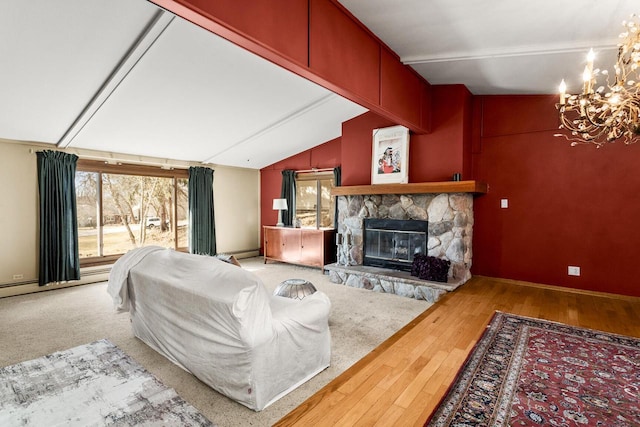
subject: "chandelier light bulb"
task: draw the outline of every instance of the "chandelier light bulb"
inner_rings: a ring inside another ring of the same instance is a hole
[[[592,75],[588,65],[584,68],[583,75],[583,79],[584,83],[583,92],[586,96],[591,90],[591,83]]]

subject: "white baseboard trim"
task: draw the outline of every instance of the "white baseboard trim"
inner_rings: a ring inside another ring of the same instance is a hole
[[[0,298],[59,289],[76,286],[100,282],[108,280],[112,265],[103,265],[99,266],[81,268],[81,279],[77,281],[58,283],[54,283],[44,286],[39,286],[37,280],[0,284]],[[246,250],[223,252],[226,254],[233,255],[239,259],[259,256],[259,249],[250,249]]]
[[[249,258],[259,256],[259,249],[247,249],[249,250],[232,251],[220,252],[220,254],[232,255],[236,257],[238,259]]]
[[[39,286],[37,281],[15,284],[6,285],[0,288],[0,298],[52,290],[100,282],[107,281],[111,269],[111,265],[107,266],[103,266],[89,267],[81,269],[81,279],[76,281],[54,283],[44,286]]]

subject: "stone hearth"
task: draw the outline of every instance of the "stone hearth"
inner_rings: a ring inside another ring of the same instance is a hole
[[[473,193],[442,193],[440,194],[418,194],[350,195],[338,197],[338,233],[343,235],[342,244],[337,246],[337,263],[326,266],[333,282],[380,292],[393,293],[404,296],[435,302],[441,295],[458,287],[471,278],[473,215]],[[410,273],[362,266],[363,252],[363,218],[415,219],[428,221],[429,225],[427,249],[428,255],[449,260],[451,264],[447,283],[430,282],[411,277]]]
[[[445,283],[421,280],[411,275],[407,272],[368,266],[342,266],[335,263],[324,267],[329,272],[330,280],[334,283],[385,293],[391,293],[406,297],[435,302],[447,292],[454,290],[463,283],[451,278]]]

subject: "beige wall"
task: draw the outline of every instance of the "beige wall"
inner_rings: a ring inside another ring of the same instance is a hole
[[[259,170],[235,168],[216,166],[214,174],[214,197],[217,253],[239,253],[252,252],[252,255],[258,255],[259,248],[260,226],[259,210],[260,206],[260,187],[259,183],[260,177]]]
[[[36,155],[32,151],[42,149],[43,145],[36,145],[0,140],[0,222],[2,240],[0,244],[0,285],[38,281],[38,197]],[[248,255],[257,255],[259,247],[259,170],[215,166],[214,171],[214,193],[217,249],[221,253],[237,253]],[[136,160],[129,156],[103,152],[104,159],[120,159],[124,162]],[[68,150],[82,157],[95,159],[100,157],[100,153],[77,150]],[[163,164],[172,163],[181,168],[189,165],[185,163],[156,159]],[[23,274],[22,279],[13,279],[14,275]],[[144,158],[147,163],[152,159]]]
[[[30,147],[22,144],[13,144],[0,142],[0,228],[1,232],[0,253],[0,284],[30,281],[37,281],[38,237],[38,197],[36,155],[30,152]],[[13,279],[13,275],[23,275],[23,279]]]

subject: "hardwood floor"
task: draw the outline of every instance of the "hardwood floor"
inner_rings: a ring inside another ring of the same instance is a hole
[[[422,426],[448,389],[456,374],[496,310],[631,336],[640,337],[640,298],[620,297],[613,295],[579,292],[518,282],[476,276],[459,289],[447,295],[375,350],[330,383],[278,422],[276,426]]]

